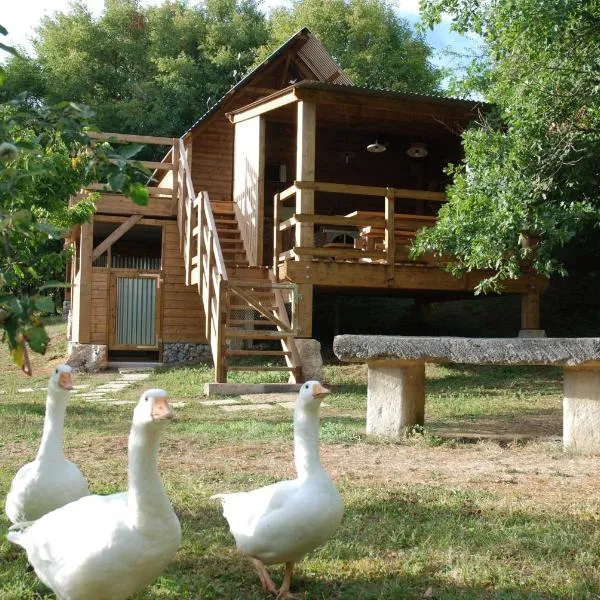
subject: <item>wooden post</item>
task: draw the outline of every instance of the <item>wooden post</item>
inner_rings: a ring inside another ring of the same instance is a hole
[[[198,232],[197,237],[197,253],[198,279],[197,286],[199,294],[202,294],[203,257],[203,250],[202,246],[203,238],[203,227],[204,205],[204,193],[200,192],[197,199],[198,206],[197,207],[197,228]]]
[[[278,192],[274,197],[274,218],[273,241],[273,271],[278,281],[277,269],[279,256],[281,249],[281,233],[279,229],[280,219],[280,212],[281,208],[280,201],[280,195]]]
[[[172,197],[175,202],[178,202],[179,174],[179,140],[176,140],[172,147],[172,156],[173,168],[172,172],[173,188]]]
[[[192,266],[191,262],[192,240],[192,224],[193,204],[194,198],[187,196],[185,204],[185,246],[184,250],[185,264],[185,282],[188,287],[191,283],[191,270]]]
[[[387,269],[387,282],[393,281],[394,277],[395,253],[395,198],[393,188],[387,188],[385,200],[385,212],[386,226],[384,234],[384,238],[386,257]]]
[[[540,295],[536,293],[526,293],[521,296],[521,330],[540,330],[540,318],[539,314],[540,306]]]
[[[309,284],[298,284],[299,296],[297,318],[298,330],[298,337],[304,338],[308,338],[312,337],[313,296],[313,285]]]
[[[79,274],[79,292],[78,296],[79,306],[79,316],[78,343],[90,343],[91,319],[91,301],[92,279],[93,226],[93,223],[86,223],[81,226],[80,251]]]
[[[303,182],[315,182],[315,152],[316,130],[316,103],[299,100],[297,112],[297,148],[296,179]],[[314,214],[314,189],[299,189],[296,193],[296,214]],[[313,248],[314,244],[314,225],[310,223],[302,223],[295,226],[295,245]]]
[[[207,262],[205,275],[207,284],[206,287],[206,296],[207,300],[205,306],[206,306],[205,325],[205,335],[207,340],[212,346],[211,333],[212,301],[212,279],[213,275],[212,273],[214,266],[213,243],[213,230],[208,230],[207,257]]]

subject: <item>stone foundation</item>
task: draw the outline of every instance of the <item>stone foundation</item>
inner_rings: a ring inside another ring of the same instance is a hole
[[[94,372],[106,369],[108,361],[107,345],[89,344],[82,344],[74,342],[69,342],[68,347],[68,355],[67,364],[76,369],[89,372]]]
[[[168,364],[196,362],[211,358],[211,350],[209,345],[203,344],[180,342],[163,343],[163,363]]]

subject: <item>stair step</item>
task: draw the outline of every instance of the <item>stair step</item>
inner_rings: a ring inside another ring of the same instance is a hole
[[[239,356],[280,356],[282,357],[287,356],[291,356],[291,352],[287,351],[267,350],[226,350],[226,356],[232,356],[230,357]]]
[[[210,203],[213,214],[219,214],[224,212],[227,213],[234,213],[233,202],[229,201],[211,201]]]
[[[228,321],[228,325],[232,326],[245,325],[268,325],[275,328],[275,323],[267,319],[259,320],[254,319],[250,320],[240,319],[232,319]]]
[[[289,371],[293,371],[294,367],[273,366],[253,365],[242,366],[240,365],[230,366],[232,365],[227,365],[227,371],[276,371],[280,372]]]
[[[291,335],[285,332],[273,331],[246,330],[226,327],[225,331],[225,335],[227,338],[242,339],[261,339],[266,340],[271,339],[275,340],[287,338]]]

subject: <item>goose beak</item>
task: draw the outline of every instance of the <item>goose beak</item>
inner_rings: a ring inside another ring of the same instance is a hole
[[[159,397],[154,397],[153,400],[152,409],[151,413],[153,420],[169,420],[173,419],[174,415],[172,410],[168,402],[166,397],[161,396]]]
[[[67,391],[73,389],[73,382],[71,373],[66,372],[62,372],[59,376],[58,384],[60,388]]]
[[[313,397],[318,397],[326,395],[326,394],[330,393],[330,390],[324,387],[320,384],[316,384],[313,388],[312,393]]]

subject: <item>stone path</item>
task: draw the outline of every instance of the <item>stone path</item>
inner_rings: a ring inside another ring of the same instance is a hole
[[[83,384],[75,385],[71,395],[87,402],[99,402],[110,405],[131,405],[136,404],[136,401],[130,400],[119,400],[114,397],[120,392],[142,381],[149,379],[151,372],[134,372],[123,369],[119,371],[119,377],[94,387],[89,384]],[[28,388],[18,388],[17,393],[29,393],[39,391],[47,391],[47,387]],[[186,404],[182,402],[170,403],[174,408],[180,408]],[[0,391],[1,394],[6,392]]]
[[[296,392],[293,393],[273,393],[251,394],[241,395],[239,399],[231,398],[225,398],[201,401],[200,404],[207,406],[216,406],[227,412],[232,412],[258,410],[271,410],[277,407],[293,410],[297,394]],[[325,402],[321,406],[328,406]]]

